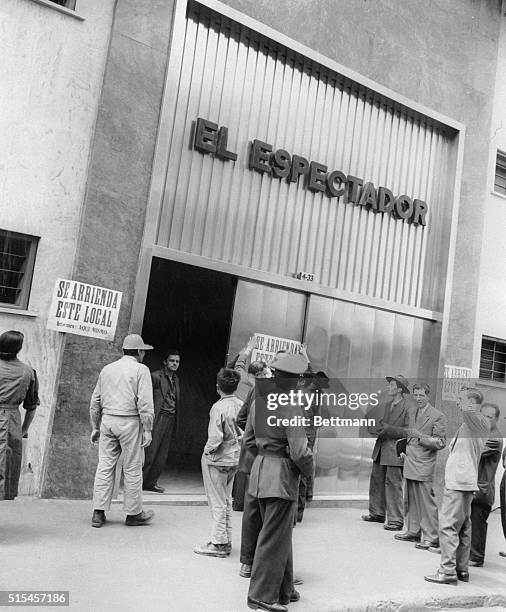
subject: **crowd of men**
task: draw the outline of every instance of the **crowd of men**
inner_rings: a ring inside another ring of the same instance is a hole
[[[444,488],[439,511],[435,500],[433,481],[437,455],[446,445],[446,416],[429,403],[430,387],[426,384],[415,384],[413,388],[414,410],[407,399],[410,392],[407,380],[401,375],[387,378],[391,399],[381,409],[381,413],[372,432],[377,438],[373,452],[373,464],[370,481],[369,513],[361,518],[367,522],[384,524],[384,530],[401,531],[406,520],[406,531],[394,535],[397,540],[414,543],[415,548],[441,554],[440,566],[434,575],[425,576],[426,581],[444,584],[456,584],[460,581],[469,582],[469,566],[482,567],[484,563],[488,517],[495,497],[495,477],[502,453],[502,435],[497,428],[500,410],[496,404],[483,402],[483,394],[476,388],[461,388],[456,404],[461,411],[463,421],[449,444],[449,453],[445,468]],[[502,519],[505,528],[504,500],[503,496]],[[501,457],[506,465],[506,451]],[[504,477],[501,490],[504,497]]]
[[[255,390],[258,379],[269,378],[272,390],[285,394],[302,387],[312,391],[329,386],[324,372],[313,373],[304,348],[296,356],[280,350],[269,367],[264,361],[250,361],[253,344],[251,340],[235,359],[217,373],[216,390],[219,398],[210,409],[208,435],[201,462],[204,485],[212,520],[210,540],[194,549],[195,554],[221,558],[231,554],[232,540],[231,518],[233,505],[243,510],[241,533],[240,575],[250,579],[247,600],[249,608],[281,612],[300,597],[294,586],[302,582],[293,575],[292,528],[302,518],[306,499],[311,499],[314,470],[313,449],[317,433],[315,427],[302,428],[279,423],[266,427],[261,397]],[[429,403],[430,387],[424,382],[411,387],[403,375],[387,376],[389,400],[373,409],[375,425],[368,432],[376,438],[369,489],[369,513],[361,517],[365,522],[382,524],[398,541],[413,542],[416,549],[440,553],[440,568],[424,580],[447,585],[469,580],[469,566],[480,567],[484,562],[488,518],[495,498],[494,479],[501,458],[506,465],[506,452],[502,452],[502,436],[497,428],[500,413],[498,405],[485,402],[479,389],[463,387],[456,403],[462,414],[462,423],[448,445],[444,489],[438,511],[433,486],[437,454],[447,446],[446,416]],[[161,369],[151,373],[142,362],[146,351],[153,349],[136,333],[124,338],[122,358],[102,368],[90,401],[91,442],[98,445],[98,463],[94,483],[92,527],[103,527],[112,499],[119,456],[123,458],[125,524],[129,526],[145,525],[151,521],[155,513],[143,510],[142,489],[162,493],[158,479],[167,462],[180,399],[178,374],[180,352],[170,348]],[[23,345],[23,334],[11,330],[0,335],[0,499],[15,499],[21,463],[22,436],[26,436],[39,400],[36,371],[16,358]],[[501,515],[506,538],[505,472],[501,485]],[[305,406],[286,406],[287,417],[295,410]],[[26,413],[22,424],[19,408],[22,404]]]

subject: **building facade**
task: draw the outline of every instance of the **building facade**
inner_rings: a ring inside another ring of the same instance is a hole
[[[80,176],[59,230],[69,246],[63,257],[53,249],[54,267],[43,266],[41,248],[56,228],[45,215],[32,219],[39,232],[6,217],[0,228],[40,237],[29,307],[38,313],[23,330],[29,338],[37,328],[40,348],[26,350],[44,382],[43,406],[31,448],[37,446],[37,474],[29,491],[46,496],[87,497],[91,490],[97,451],[89,446],[88,401],[101,366],[119,356],[122,337],[129,331],[139,332],[156,348],[148,364],[156,368],[169,346],[182,351],[183,411],[178,425],[177,452],[190,463],[201,454],[216,370],[256,332],[306,342],[313,367],[336,379],[378,379],[393,372],[432,383],[432,400],[442,405],[442,376],[446,365],[472,368],[477,376],[482,335],[504,338],[500,329],[483,326],[484,309],[494,307],[499,268],[485,263],[494,251],[492,245],[481,259],[482,237],[499,232],[490,198],[490,135],[503,108],[497,102],[504,15],[499,1],[426,3],[395,0],[290,3],[289,8],[267,2],[192,0],[101,4],[100,10],[80,14],[84,21],[27,0],[9,1],[17,10],[28,12],[49,33],[62,20],[60,35],[95,51],[86,56],[90,66],[74,66],[74,83],[82,84],[82,70],[88,78],[88,116],[79,161],[89,163]],[[44,329],[55,278],[69,278],[124,293],[114,343]],[[371,441],[357,438],[337,439],[328,432],[318,442],[316,493],[327,496],[360,496],[367,492]],[[19,313],[1,312],[1,328],[21,328]],[[458,423],[454,403],[444,402],[452,428]],[[42,166],[47,183],[54,185],[54,175]],[[36,308],[37,283],[45,289]],[[89,33],[99,19],[101,35]],[[78,24],[83,41],[71,30]]]

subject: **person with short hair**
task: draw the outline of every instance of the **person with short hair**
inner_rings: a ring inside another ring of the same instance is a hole
[[[439,515],[439,537],[441,553],[440,567],[434,575],[428,575],[423,578],[427,581],[442,584],[457,584],[458,580],[469,582],[468,568],[471,543],[471,506],[474,491],[478,491],[478,467],[481,455],[490,432],[490,422],[480,411],[483,398],[481,392],[473,388],[463,388],[458,395],[457,405],[462,411],[463,421],[449,445],[449,454],[445,470],[445,487]]]
[[[0,500],[12,500],[17,496],[22,460],[22,438],[28,437],[28,430],[35,414],[35,409],[39,404],[37,375],[34,369],[20,360],[17,356],[23,346],[24,336],[20,331],[11,330],[0,334]],[[22,423],[19,409],[21,403],[26,412]]]
[[[155,417],[153,428],[153,441],[146,450],[143,471],[143,490],[159,493],[164,493],[165,489],[158,484],[158,479],[165,468],[174,437],[176,428],[181,395],[179,378],[177,372],[180,366],[181,358],[178,349],[169,349],[163,363],[163,368],[152,372],[151,376],[152,380]]]
[[[426,551],[432,546],[438,546],[438,512],[432,487],[434,470],[438,451],[446,446],[446,416],[429,403],[430,388],[427,383],[413,385],[412,393],[416,408],[410,415],[403,474],[406,482],[407,532],[394,535],[396,540],[415,542],[415,547]]]
[[[234,395],[240,380],[239,372],[229,368],[222,368],[217,374],[217,389],[220,399],[214,403],[211,409],[208,430],[208,437],[203,453],[201,463],[204,486],[213,522],[210,541],[193,549],[196,554],[215,557],[224,557],[230,555],[232,544],[232,489],[234,477],[238,467],[240,450],[240,441],[243,431],[237,426],[237,415],[243,402]]]
[[[129,526],[137,526],[147,524],[155,514],[151,510],[144,512],[142,508],[142,466],[144,455],[144,448],[151,443],[154,413],[152,385],[149,369],[142,363],[146,350],[151,350],[153,346],[145,344],[140,335],[131,333],[123,340],[123,357],[116,361],[105,366],[101,371],[90,402],[90,416],[92,427],[91,444],[99,443],[99,458],[94,483],[92,527],[101,528],[106,520],[105,512],[110,508],[114,486],[116,467],[120,454],[123,458],[124,492],[124,509],[127,514],[125,524]]]
[[[398,531],[402,530],[404,520],[403,511],[403,476],[402,472],[403,460],[396,453],[396,440],[406,437],[406,429],[409,423],[409,404],[407,398],[409,394],[408,382],[405,377],[400,375],[385,377],[388,383],[387,392],[391,399],[382,406],[378,406],[369,416],[377,415],[381,418],[376,420],[376,427],[368,428],[370,434],[377,437],[372,456],[373,461],[369,489],[369,514],[361,516],[362,520],[370,522],[386,523],[383,528],[390,531]]]
[[[469,565],[475,567],[482,567],[484,563],[488,521],[495,497],[495,476],[501,457],[503,445],[502,436],[497,427],[498,420],[500,415],[500,410],[497,404],[483,402],[480,412],[489,420],[491,428],[490,435],[485,447],[481,454],[478,470],[478,484],[479,490],[475,492],[471,507],[471,515],[472,531],[470,560]]]

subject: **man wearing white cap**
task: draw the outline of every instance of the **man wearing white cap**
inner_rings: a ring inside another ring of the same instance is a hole
[[[92,427],[91,442],[95,445],[99,440],[99,458],[94,485],[92,526],[99,528],[105,523],[105,511],[109,509],[113,492],[116,467],[120,454],[123,453],[124,495],[124,508],[127,515],[125,523],[129,526],[144,525],[154,517],[154,511],[142,511],[142,476],[143,448],[151,444],[154,413],[152,383],[149,369],[142,363],[146,350],[150,350],[154,347],[145,344],[140,335],[132,334],[125,337],[123,344],[124,357],[102,368],[90,402],[90,414]]]

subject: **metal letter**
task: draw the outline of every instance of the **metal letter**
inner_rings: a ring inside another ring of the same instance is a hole
[[[223,126],[219,128],[218,135],[217,149],[216,153],[217,157],[226,160],[237,161],[237,154],[233,152],[227,150],[228,132],[228,128]]]
[[[378,192],[377,212],[389,213],[392,212],[395,199],[393,193],[387,188],[383,187],[379,187]]]
[[[426,217],[428,210],[427,204],[423,201],[415,198],[414,203],[414,211],[412,221],[414,224],[418,224],[424,226],[426,225]]]
[[[271,171],[270,165],[268,164],[270,151],[272,153],[272,147],[270,144],[254,139],[252,143],[250,151],[249,168],[261,172],[266,172],[270,173]]]
[[[327,179],[327,185],[328,193],[330,197],[339,197],[344,195],[345,191],[346,175],[342,172],[337,170],[328,174]],[[339,183],[339,187],[335,186],[337,181]]]
[[[316,162],[311,162],[309,171],[308,188],[309,190],[317,192],[317,191],[324,192],[326,191],[325,181],[326,177],[327,170],[327,166]]]
[[[362,189],[358,204],[361,206],[369,206],[374,209],[377,205],[377,199],[376,190],[372,182],[367,182]]]
[[[309,168],[309,163],[307,159],[303,157],[297,155],[293,155],[290,174],[288,178],[290,182],[298,182],[299,175],[307,175]]]
[[[347,175],[348,190],[347,197],[345,201],[350,202],[356,203],[358,195],[358,188],[363,184],[363,180],[352,175]]]
[[[194,148],[203,153],[216,153],[217,147],[217,138],[218,126],[217,124],[198,117],[196,126],[194,142]]]
[[[272,156],[272,160],[274,163],[272,170],[275,177],[279,178],[283,178],[288,177],[290,170],[291,156],[287,151],[282,149],[278,149]]]
[[[414,206],[412,201],[410,197],[406,195],[402,195],[396,198],[394,206],[395,214],[398,218],[406,219],[410,219],[413,214]]]

